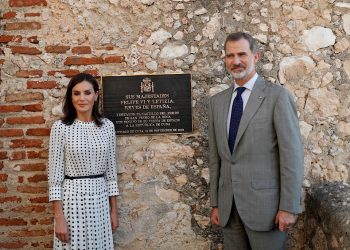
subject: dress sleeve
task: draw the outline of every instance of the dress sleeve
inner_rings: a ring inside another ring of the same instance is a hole
[[[108,195],[111,196],[115,196],[119,195],[119,192],[117,180],[117,172],[116,151],[116,137],[114,128],[113,123],[109,122],[110,124],[108,134],[109,142],[107,160],[107,167],[105,175],[105,178],[107,183]]]
[[[58,200],[62,200],[61,192],[62,188],[62,184],[64,179],[64,141],[63,124],[60,122],[56,122],[52,127],[50,135],[49,149],[48,172],[49,196],[49,201]]]

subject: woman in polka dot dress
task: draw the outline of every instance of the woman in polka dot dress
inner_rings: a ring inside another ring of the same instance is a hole
[[[118,226],[117,204],[116,197],[119,193],[116,174],[115,143],[115,136],[114,125],[110,120],[103,118],[98,109],[99,105],[98,85],[94,77],[88,74],[77,74],[69,83],[64,101],[63,110],[64,115],[63,119],[55,122],[52,128],[50,137],[48,173],[49,181],[49,200],[53,203],[54,215],[54,249],[96,249],[100,250],[107,249],[113,249],[113,239],[112,234]]]

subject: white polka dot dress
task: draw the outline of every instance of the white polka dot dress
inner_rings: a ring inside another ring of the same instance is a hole
[[[62,249],[66,250],[75,249],[89,249],[108,250],[113,249],[113,241],[109,209],[109,196],[114,196],[119,195],[116,173],[115,146],[116,148],[114,126],[112,122],[107,119],[103,119],[103,126],[97,127],[94,122],[82,122],[76,119],[72,125],[66,125],[59,121],[55,122],[51,130],[49,150],[48,179],[49,177],[49,201],[62,200],[63,208],[63,212],[69,228],[70,243],[64,243],[54,236],[54,249]],[[96,175],[102,174],[105,176],[100,178],[76,179],[65,179],[65,175],[72,177]]]

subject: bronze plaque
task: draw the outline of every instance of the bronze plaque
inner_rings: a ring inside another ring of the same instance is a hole
[[[109,119],[114,122],[117,135],[148,134],[181,133],[187,133],[192,132],[192,107],[191,74],[167,74],[165,75],[146,75],[124,76],[102,76],[103,105],[104,115]]]

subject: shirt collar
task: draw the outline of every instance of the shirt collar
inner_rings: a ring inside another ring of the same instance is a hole
[[[242,86],[245,87],[245,88],[250,90],[251,92],[253,88],[256,81],[258,77],[258,75],[256,72],[255,75],[247,82]],[[234,86],[234,90],[236,90],[236,88],[241,87],[235,83]]]

